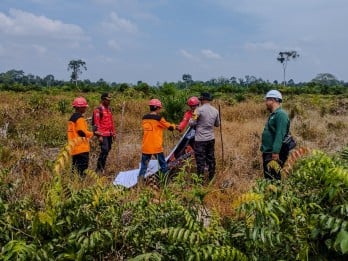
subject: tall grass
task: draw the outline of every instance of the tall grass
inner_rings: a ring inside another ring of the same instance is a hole
[[[78,94],[86,97],[89,103],[89,107],[86,113],[86,118],[91,117],[93,108],[100,103],[100,93],[89,93],[85,94],[76,92],[44,93],[39,94],[34,92],[22,93],[2,92],[0,104],[0,127],[9,122],[7,139],[1,138],[0,163],[1,169],[12,174],[8,177],[20,180],[16,196],[31,195],[40,199],[40,186],[49,181],[51,168],[59,150],[66,143],[66,129],[67,121],[72,113],[71,102]],[[222,213],[229,214],[228,202],[236,195],[248,190],[262,174],[261,167],[260,138],[268,113],[265,108],[261,94],[260,96],[246,96],[246,100],[231,103],[230,98],[215,100],[211,103],[221,110],[222,127],[215,130],[216,142],[217,171],[215,180],[211,185],[212,192],[207,194],[206,201],[209,206],[218,208]],[[346,97],[302,95],[285,99],[283,106],[291,115],[292,121],[291,131],[296,138],[299,147],[316,148],[331,153],[338,151],[348,143],[348,113],[345,106],[348,102]],[[141,123],[142,116],[148,112],[147,99],[136,97],[129,98],[117,93],[112,93],[114,98],[111,103],[117,132],[117,137],[108,158],[105,177],[111,181],[119,171],[137,168],[140,161],[140,150],[142,134]],[[180,137],[180,133],[167,131],[164,135],[165,155],[169,153]],[[99,152],[99,147],[96,140],[92,139],[91,146],[90,169],[94,170]],[[328,107],[323,115],[322,109],[324,105]],[[67,104],[66,108],[61,107],[63,102]],[[195,171],[193,161],[191,171]]]

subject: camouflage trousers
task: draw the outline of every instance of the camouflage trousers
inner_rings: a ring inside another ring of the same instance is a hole
[[[215,155],[215,140],[213,139],[214,140],[204,141],[195,141],[194,148],[196,162],[197,170],[197,174],[202,177],[204,177],[204,172],[206,165],[208,168],[209,180],[212,180],[215,174],[215,168],[216,164]]]
[[[271,168],[268,167],[268,163],[272,161],[272,153],[262,153],[263,166],[263,170],[264,176],[266,179],[274,179],[281,180],[281,173],[280,171],[283,166],[289,155],[289,152],[287,151],[281,151],[279,155],[279,159],[278,163],[280,167],[280,169],[278,170]]]

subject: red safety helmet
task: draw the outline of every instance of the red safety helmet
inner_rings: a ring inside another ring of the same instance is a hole
[[[190,97],[187,101],[187,105],[192,106],[198,106],[200,102],[198,98],[195,96]]]
[[[76,97],[78,98],[75,98],[72,104],[73,107],[88,107],[88,104],[85,98],[81,97]]]
[[[162,108],[162,104],[160,100],[156,99],[151,99],[149,103],[149,106],[155,106],[161,108]]]

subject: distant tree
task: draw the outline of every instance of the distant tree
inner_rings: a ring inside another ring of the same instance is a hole
[[[245,86],[245,82],[243,78],[238,78],[238,81],[241,86]]]
[[[50,74],[46,76],[43,80],[46,84],[47,87],[51,86],[51,85],[54,81],[54,76],[51,74]]]
[[[133,88],[136,90],[142,92],[147,95],[150,93],[150,87],[147,83],[140,81],[138,81],[138,84]]]
[[[0,78],[0,82],[12,83],[17,82],[22,82],[24,76],[24,72],[21,70],[10,70],[5,73],[1,73]]]
[[[257,78],[255,76],[251,76],[247,75],[245,77],[245,84],[248,86],[253,83],[257,82]]]
[[[175,87],[175,84],[174,83],[170,83],[164,82],[162,86],[162,87],[159,88],[160,92],[165,96],[169,96],[174,97],[177,91]]]
[[[295,86],[295,83],[293,79],[290,79],[287,83],[288,86]]]
[[[319,73],[312,81],[312,82],[319,83],[324,85],[331,86],[339,84],[339,82],[338,80],[333,74],[329,73]]]
[[[218,86],[225,85],[229,84],[230,82],[230,80],[228,78],[221,76],[217,78],[216,81],[216,82]]]
[[[126,83],[121,83],[119,86],[119,91],[121,92],[125,92],[128,88],[129,90],[129,85]]]
[[[192,82],[192,76],[189,74],[183,74],[182,78],[186,85],[186,89],[188,85],[188,84]]]
[[[189,74],[183,74],[182,78],[183,80],[183,81],[187,82],[188,81],[192,81],[192,76]]]
[[[237,85],[237,78],[233,76],[230,78],[230,83],[235,85],[236,83]]]
[[[80,59],[78,60],[71,60],[68,65],[68,71],[70,70],[72,71],[71,76],[71,81],[74,82],[75,82],[76,87],[79,76],[82,72],[81,68],[82,69],[87,70],[86,63]]]
[[[297,51],[285,51],[283,52],[279,52],[277,59],[282,65],[283,69],[283,81],[284,87],[286,84],[286,69],[288,61],[290,61],[290,59],[295,59],[299,57],[299,53],[298,55]]]
[[[27,77],[28,84],[35,84],[35,75],[31,74],[28,74]]]

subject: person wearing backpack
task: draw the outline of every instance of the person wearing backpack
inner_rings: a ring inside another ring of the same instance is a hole
[[[103,93],[101,96],[101,103],[98,107],[94,109],[92,119],[93,130],[95,134],[98,138],[100,146],[100,153],[97,161],[96,172],[99,173],[104,173],[107,159],[109,153],[112,147],[113,140],[116,136],[113,118],[111,110],[109,106],[112,99],[110,93]]]
[[[264,177],[267,179],[274,179],[281,180],[281,175],[280,171],[288,157],[290,151],[282,149],[283,145],[283,141],[285,137],[289,132],[290,126],[290,121],[288,115],[281,107],[282,99],[283,101],[282,94],[277,90],[270,90],[264,97],[266,107],[270,114],[264,128],[262,135],[261,147],[260,149],[262,153],[263,167]]]
[[[76,170],[80,177],[84,177],[84,171],[88,168],[90,147],[89,141],[93,136],[93,132],[88,130],[87,125],[86,119],[84,118],[84,114],[87,110],[88,104],[85,98],[81,97],[76,97],[72,104],[75,110],[68,122],[67,136],[69,142],[74,142],[71,150],[72,162],[72,167],[73,171]]]

